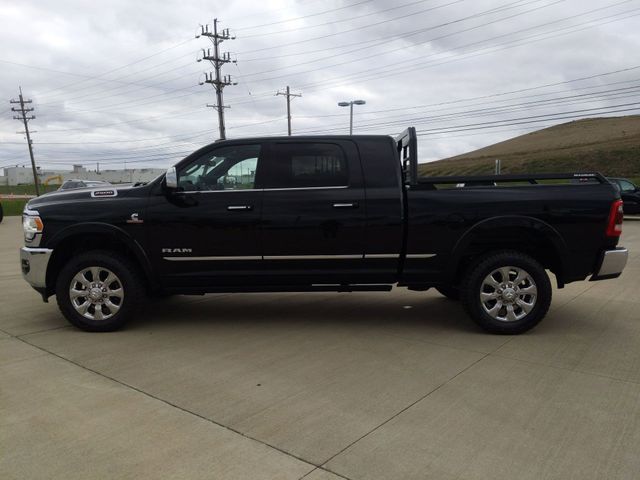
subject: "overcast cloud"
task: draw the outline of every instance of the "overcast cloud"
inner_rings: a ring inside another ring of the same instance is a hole
[[[348,109],[336,106],[339,100],[365,99],[367,105],[355,107],[354,133],[396,134],[411,124],[419,129],[421,161],[445,158],[530,131],[578,117],[633,114],[640,112],[640,0],[375,0],[149,1],[111,0],[100,2],[75,0],[1,1],[0,8],[2,52],[0,56],[0,91],[6,105],[0,109],[0,166],[28,163],[27,147],[8,104],[21,84],[26,97],[34,100],[36,119],[31,123],[37,164],[47,167],[67,168],[76,163],[94,167],[148,166],[167,167],[189,152],[218,138],[216,113],[205,105],[216,101],[212,86],[197,84],[208,65],[195,62],[198,51],[211,45],[206,38],[193,38],[199,24],[218,18],[238,38],[222,43],[222,51],[230,51],[239,63],[223,68],[239,84],[225,89],[227,137],[286,134],[285,99],[274,93],[288,85],[303,96],[292,101],[294,133],[348,133]]]

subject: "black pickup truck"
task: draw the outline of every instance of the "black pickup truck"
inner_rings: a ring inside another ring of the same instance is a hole
[[[389,291],[394,286],[423,291],[433,287],[450,299],[460,299],[470,317],[489,332],[515,334],[532,328],[547,314],[553,292],[546,269],[554,273],[558,287],[577,280],[598,280],[619,277],[626,263],[628,251],[617,246],[622,225],[622,202],[616,188],[598,173],[419,178],[415,129],[410,128],[396,139],[386,136],[333,136],[262,138],[221,141],[201,148],[146,185],[50,193],[30,201],[24,210],[25,245],[20,252],[23,277],[46,299],[55,294],[62,313],[74,326],[93,331],[114,330],[134,316],[146,296],[216,292],[315,291]]]

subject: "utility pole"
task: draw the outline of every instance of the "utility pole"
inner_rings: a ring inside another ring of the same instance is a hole
[[[501,173],[501,161],[500,159],[496,159],[495,162],[495,173],[496,175],[500,175]]]
[[[28,122],[36,118],[34,114],[28,115],[26,113],[34,111],[33,107],[26,108],[24,104],[32,104],[32,99],[24,100],[22,93],[21,87],[19,87],[19,100],[11,99],[9,104],[20,104],[19,108],[12,107],[11,110],[19,114],[13,116],[14,119],[23,121],[25,130],[24,133],[26,136],[31,162],[36,194],[36,196],[39,196],[39,185],[36,166],[33,153],[33,149],[29,131]],[[17,133],[23,133],[22,131]]]
[[[291,121],[290,98],[293,97],[302,97],[302,94],[294,94],[290,93],[290,87],[286,86],[286,92],[277,91],[276,96],[282,95],[286,97],[287,113],[288,127],[288,136],[292,136]]]
[[[237,85],[237,82],[233,82],[230,75],[223,76],[221,72],[222,66],[227,63],[236,63],[236,59],[232,61],[228,52],[226,52],[220,55],[219,46],[225,40],[231,40],[236,39],[229,34],[229,29],[224,29],[218,34],[218,20],[216,17],[213,22],[213,31],[210,31],[208,24],[200,26],[200,33],[196,34],[196,38],[203,36],[208,37],[213,44],[213,48],[202,49],[202,57],[197,59],[198,62],[205,60],[209,60],[214,68],[214,72],[209,72],[205,73],[205,79],[200,84],[208,83],[213,85],[216,92],[216,105],[207,104],[207,107],[214,108],[218,112],[219,132],[220,139],[226,139],[224,116],[224,109],[229,107],[224,105],[223,98],[223,88],[230,85]]]

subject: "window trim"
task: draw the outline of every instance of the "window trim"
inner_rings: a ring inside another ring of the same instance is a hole
[[[339,189],[346,189],[351,187],[348,185],[337,185],[335,186],[326,186],[304,187],[281,187],[263,188],[264,191],[289,191],[310,190],[316,190]]]
[[[182,195],[189,194],[221,193],[236,192],[260,192],[264,189],[230,189],[226,190],[199,190],[183,191],[177,192]]]
[[[351,188],[347,185],[345,186],[333,186],[311,187],[294,187],[282,188],[278,187],[270,188],[250,189],[228,190],[213,190],[181,191],[180,194],[192,194],[215,193],[240,192],[253,192],[276,191],[289,191],[312,190],[344,189]]]

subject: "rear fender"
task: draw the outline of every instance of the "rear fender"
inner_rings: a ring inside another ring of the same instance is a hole
[[[542,239],[553,249],[553,254],[558,264],[556,268],[560,271],[555,272],[560,286],[564,284],[562,276],[565,269],[565,260],[568,249],[566,243],[557,230],[547,223],[537,218],[525,216],[500,216],[486,219],[475,224],[460,237],[453,248],[451,259],[446,275],[449,282],[455,282],[456,277],[464,266],[462,262],[471,250],[474,244],[481,238],[491,237],[492,232],[507,229],[512,228],[524,233],[530,232],[531,238]],[[494,249],[507,248],[518,250],[518,244],[507,244],[500,238],[496,238]],[[522,249],[526,251],[526,236],[522,241]]]

